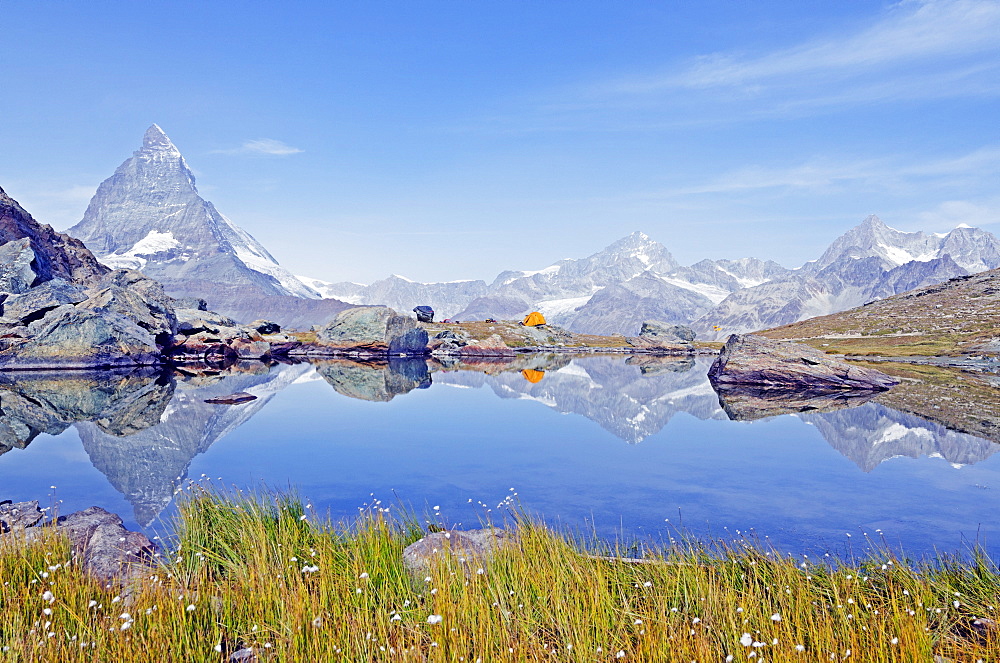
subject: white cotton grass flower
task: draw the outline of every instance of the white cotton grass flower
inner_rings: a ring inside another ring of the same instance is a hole
[[[316,628],[318,628],[322,627],[323,622],[322,617],[318,616],[311,621],[312,626]]]
[[[42,599],[50,604],[54,602],[55,598],[51,591],[47,590],[42,595]]]
[[[780,613],[774,613],[770,618],[771,620],[776,622],[780,622],[782,618],[781,617]]]
[[[797,644],[796,646],[795,644],[795,650],[800,653],[801,653],[805,651],[805,646],[801,644]]]
[[[743,633],[739,641],[742,646],[746,647],[750,647],[753,643],[753,636],[749,633]]]
[[[359,578],[364,579],[365,579],[369,578],[369,574],[366,572],[364,572],[359,575]]]
[[[320,568],[316,565],[306,565],[302,567],[301,573],[316,573]]]
[[[192,612],[196,610],[196,608],[195,604],[190,604],[186,607],[186,611],[188,612]]]
[[[616,658],[620,659],[625,657],[626,654],[625,653],[623,650],[619,650],[616,654]]]
[[[443,620],[442,615],[436,614],[431,614],[426,619],[427,623],[433,625],[440,624]]]

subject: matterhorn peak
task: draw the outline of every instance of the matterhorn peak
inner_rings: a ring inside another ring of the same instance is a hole
[[[146,130],[143,140],[143,149],[150,150],[178,151],[169,138],[158,125],[154,123]]]

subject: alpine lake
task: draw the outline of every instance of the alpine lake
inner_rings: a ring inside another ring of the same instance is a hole
[[[488,520],[501,525],[516,512],[529,513],[574,536],[620,542],[639,550],[687,537],[707,540],[748,538],[786,552],[851,557],[885,547],[912,560],[982,548],[994,559],[1000,558],[1000,444],[892,408],[869,396],[753,412],[721,399],[705,376],[712,357],[527,354],[501,362],[468,363],[413,359],[363,363],[344,359],[292,364],[240,363],[221,370],[203,366],[165,372],[150,369],[107,372],[7,372],[0,376],[0,499],[37,500],[54,515],[97,505],[123,516],[126,526],[154,536],[168,531],[178,495],[194,482],[209,481],[219,488],[295,492],[319,519],[348,520],[367,507],[412,512],[422,521],[468,529]],[[230,406],[205,402],[241,391],[256,399]]]

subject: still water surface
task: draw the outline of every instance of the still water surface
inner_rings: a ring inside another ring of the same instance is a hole
[[[676,535],[678,526],[697,536],[731,537],[748,530],[790,552],[861,552],[866,532],[913,556],[956,551],[979,539],[995,559],[1000,557],[1000,468],[999,445],[872,402],[828,412],[814,411],[742,422],[730,420],[706,377],[708,361],[649,358],[532,356],[506,366],[486,364],[445,367],[410,361],[378,366],[340,361],[266,367],[258,363],[215,375],[106,374],[98,376],[16,375],[0,380],[0,460],[0,499],[58,501],[63,513],[96,504],[122,515],[130,527],[161,528],[177,488],[203,475],[242,487],[295,488],[317,511],[337,519],[350,516],[374,496],[386,503],[401,501],[450,523],[476,524],[486,505],[494,516],[513,488],[523,507],[573,531],[656,542]],[[259,398],[242,405],[209,405],[205,399],[247,390]]]

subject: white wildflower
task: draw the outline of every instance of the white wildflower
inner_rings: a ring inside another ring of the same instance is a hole
[[[443,620],[443,616],[436,614],[432,614],[427,617],[427,623],[432,625],[441,623]]]

